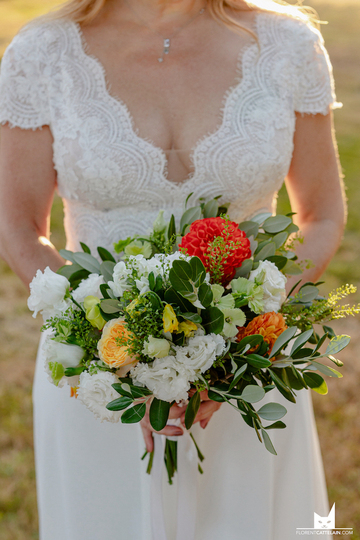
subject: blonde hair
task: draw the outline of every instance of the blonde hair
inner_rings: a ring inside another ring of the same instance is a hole
[[[296,4],[290,4],[283,0],[245,0],[242,2],[238,0],[206,0],[208,11],[214,19],[224,24],[231,29],[237,31],[245,31],[253,35],[253,32],[239,23],[236,19],[229,14],[226,8],[230,8],[233,12],[244,10],[244,2],[249,9],[258,9],[278,13],[302,20],[315,26],[319,23],[316,12],[313,8],[302,5],[302,0],[297,0]],[[107,0],[69,0],[49,14],[45,17],[54,19],[67,18],[81,24],[85,25],[91,22],[102,10]]]

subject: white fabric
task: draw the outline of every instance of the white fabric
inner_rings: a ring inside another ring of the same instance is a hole
[[[183,184],[175,184],[166,178],[166,161],[164,152],[136,134],[126,105],[109,95],[101,65],[83,50],[79,28],[72,22],[48,22],[29,26],[18,35],[6,51],[1,67],[0,88],[0,122],[32,130],[49,123],[54,137],[54,161],[58,176],[59,191],[65,202],[65,223],[68,247],[77,249],[81,240],[94,249],[99,244],[111,250],[114,241],[132,234],[147,232],[159,209],[164,209],[166,218],[173,212],[178,217],[187,194],[193,191],[192,204],[202,197],[222,195],[224,201],[231,201],[230,214],[236,220],[244,219],[262,210],[275,210],[276,194],[288,170],[293,150],[295,112],[325,114],[336,105],[331,68],[321,36],[302,22],[278,15],[262,12],[257,15],[256,24],[259,43],[248,46],[242,55],[242,81],[238,80],[225,96],[222,123],[214,133],[205,136],[193,150],[194,172]],[[69,398],[69,387],[57,389],[48,382],[39,352],[34,385],[35,441],[41,540],[151,540],[150,487],[145,462],[140,461],[144,446],[139,425],[102,424],[78,401]],[[295,540],[295,527],[312,527],[314,511],[327,516],[328,506],[322,464],[309,393],[299,392],[297,405],[288,404],[287,429],[271,433],[279,456],[271,456],[258,441],[255,434],[230,406],[222,406],[204,431],[196,426],[194,433],[205,456],[204,475],[193,478],[198,490],[195,540]],[[164,485],[168,540],[175,539],[175,487]],[[286,401],[272,391],[271,401]]]

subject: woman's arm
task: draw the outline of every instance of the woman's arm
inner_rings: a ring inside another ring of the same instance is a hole
[[[39,268],[43,270],[48,265],[54,272],[65,263],[49,240],[49,221],[54,192],[56,185],[56,173],[53,163],[52,137],[50,129],[46,126],[41,129],[34,130],[24,130],[3,125],[1,129],[0,150],[0,255],[27,286]]]
[[[316,282],[327,266],[337,250],[341,241],[346,220],[346,202],[333,126],[333,117],[331,112],[325,116],[321,114],[313,115],[305,115],[297,114],[293,156],[289,172],[285,181],[292,209],[296,214],[293,220],[299,227],[304,239],[303,244],[297,244],[296,252],[300,260],[310,259],[315,266],[304,272],[301,278],[303,282],[310,281]],[[300,276],[295,276],[288,279],[288,290],[299,280]]]

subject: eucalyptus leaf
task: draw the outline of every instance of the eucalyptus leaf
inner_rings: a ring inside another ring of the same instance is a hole
[[[82,271],[83,271],[83,268],[79,265],[75,263],[70,265],[65,265],[58,269],[57,272],[58,274],[63,276],[70,280],[71,276],[77,272]]]
[[[251,221],[244,221],[239,224],[238,228],[244,232],[248,238],[251,236],[256,237],[258,233],[259,229],[259,225],[257,222]]]
[[[325,353],[326,356],[336,354],[345,348],[349,343],[351,338],[347,335],[340,335],[331,339],[330,343],[329,343]]]
[[[289,217],[282,215],[277,215],[275,216],[269,217],[269,218],[265,220],[262,226],[265,232],[273,234],[278,233],[283,231],[292,223],[292,219]]]
[[[61,249],[60,248],[59,253],[64,259],[68,260],[73,263],[75,263],[74,257],[74,252],[65,249]]]
[[[198,220],[202,218],[202,211],[200,206],[196,206],[198,207],[192,207],[185,211],[181,218],[180,223],[180,230],[181,234],[182,234],[185,228],[193,223],[193,222]]]
[[[287,412],[286,408],[282,405],[278,403],[272,402],[264,405],[257,411],[258,415],[265,420],[274,421],[279,420],[284,417]]]
[[[302,274],[302,270],[300,266],[294,262],[290,260],[289,259],[286,265],[283,269],[283,273],[286,275],[298,275]]]
[[[244,277],[248,275],[251,271],[253,266],[253,262],[252,259],[247,259],[243,261],[240,267],[236,269],[236,271],[235,278],[240,277]]]
[[[276,247],[274,242],[269,242],[255,255],[254,260],[255,262],[259,261],[264,260],[269,257],[274,256],[276,251]]]
[[[252,217],[251,221],[253,221],[261,225],[263,224],[265,220],[272,216],[272,213],[270,212],[263,212],[265,213],[260,213],[253,217]]]
[[[277,453],[268,434],[263,427],[262,429],[261,427],[261,431],[266,449],[272,454],[275,455],[277,455]]]
[[[278,249],[285,243],[288,238],[289,235],[288,232],[284,231],[282,232],[280,232],[273,237],[272,240],[275,244],[277,249]]]
[[[113,279],[113,272],[115,264],[114,262],[107,260],[109,261],[105,261],[100,264],[100,272],[103,276],[105,282],[112,281]]]
[[[118,313],[120,312],[122,308],[117,299],[105,299],[101,301],[100,306],[103,312],[109,314]]]
[[[280,270],[281,271],[286,265],[288,261],[286,257],[276,255],[268,257],[267,256],[266,260],[275,264],[279,271]]]
[[[306,303],[311,302],[317,297],[319,293],[319,289],[313,285],[307,284],[302,287],[299,290],[297,299],[302,303]]]
[[[204,218],[212,218],[217,217],[218,208],[218,204],[216,200],[213,199],[213,200],[208,201],[205,205],[203,210],[204,216]]]
[[[130,424],[131,423],[136,423],[140,422],[145,415],[146,411],[146,404],[144,403],[140,403],[142,404],[137,404],[132,407],[128,409],[122,414],[121,418],[121,422],[124,423]]]
[[[75,262],[91,273],[95,273],[100,274],[100,263],[91,255],[87,253],[77,252],[73,254],[74,263]]]
[[[247,402],[248,403],[254,403],[260,401],[265,395],[265,390],[261,387],[257,385],[250,385],[246,386],[241,395],[241,399]]]

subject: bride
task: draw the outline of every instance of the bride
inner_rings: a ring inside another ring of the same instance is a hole
[[[342,236],[345,206],[330,111],[337,106],[331,67],[321,36],[304,10],[273,0],[71,0],[59,10],[26,26],[8,47],[1,66],[0,93],[1,152],[0,156],[1,254],[27,285],[39,267],[57,270],[64,262],[50,242],[49,216],[55,188],[64,200],[67,249],[77,250],[81,240],[94,249],[99,245],[112,249],[113,242],[131,235],[146,233],[160,209],[178,217],[190,192],[191,203],[221,195],[233,220],[242,221],[262,211],[275,211],[276,194],[285,180],[295,218],[306,240],[298,248],[299,259],[311,259],[315,265],[304,272],[304,280],[316,281],[336,251]],[[146,464],[139,459],[146,447],[152,450],[153,438],[150,425],[145,419],[140,426],[100,424],[86,408],[69,396],[69,387],[58,389],[47,382],[40,345],[34,385],[35,444],[41,540],[159,540],[151,535],[149,479],[145,472]],[[328,506],[322,463],[309,392],[299,393],[296,406],[287,402],[287,428],[274,434],[277,456],[270,455],[234,411],[203,398],[194,433],[206,457],[203,475],[192,480],[197,491],[196,540],[290,540],[296,537],[296,528],[313,526],[313,512],[327,516]],[[168,539],[176,538],[175,486],[166,486],[165,499]],[[185,427],[167,426],[162,433],[181,436]],[[182,417],[183,409],[175,406],[172,417]]]

